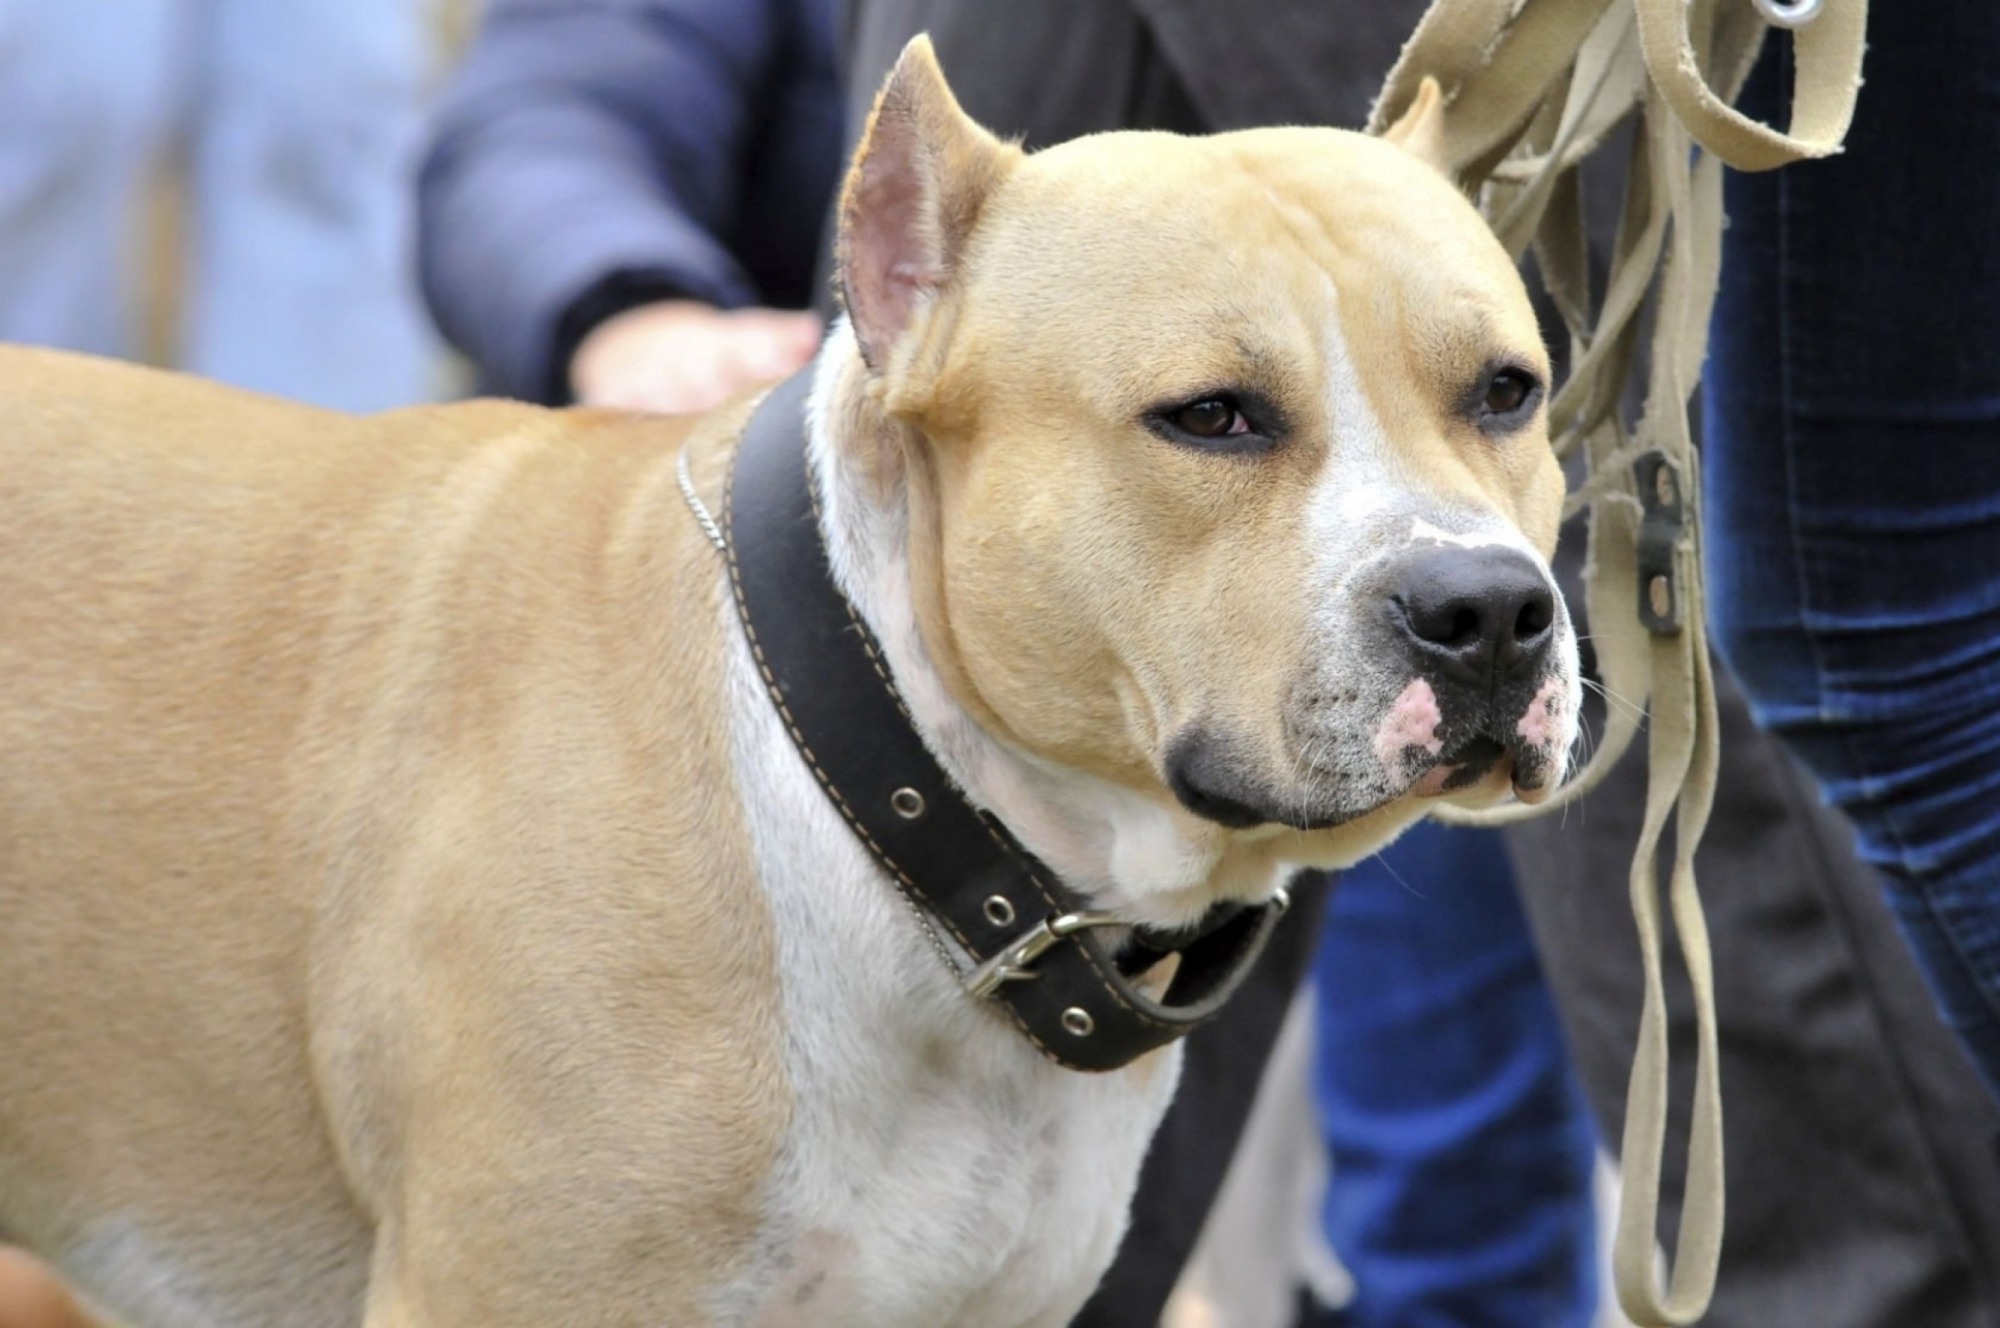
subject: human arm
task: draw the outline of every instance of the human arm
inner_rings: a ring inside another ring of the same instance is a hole
[[[766,212],[812,213],[811,233],[837,158],[836,108],[829,84],[823,170],[813,131],[818,108],[795,91],[832,37],[809,29],[815,6],[792,0],[594,0],[584,4],[498,0],[441,106],[420,183],[422,275],[426,296],[446,335],[478,364],[489,387],[552,403],[571,395],[570,359],[593,331],[643,306],[672,300],[734,311],[763,301],[762,283],[728,244],[754,202]],[[766,120],[780,114],[807,125],[791,137],[782,177],[749,197],[771,139]]]

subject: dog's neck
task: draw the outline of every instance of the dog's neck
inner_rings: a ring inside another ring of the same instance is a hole
[[[1222,830],[1183,812],[1166,800],[1046,761],[990,733],[958,702],[924,643],[912,590],[905,425],[888,418],[874,401],[853,335],[843,320],[834,327],[817,363],[806,423],[811,469],[820,494],[820,518],[834,580],[879,640],[912,718],[934,757],[975,803],[1000,819],[1020,841],[1098,907],[1113,909],[1133,921],[1169,928],[1194,922],[1218,897],[1261,898],[1282,882],[1289,869],[1266,844],[1235,842]]]

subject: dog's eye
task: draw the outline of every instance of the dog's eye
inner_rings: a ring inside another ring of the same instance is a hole
[[[1250,425],[1238,407],[1229,399],[1218,397],[1205,399],[1183,406],[1169,414],[1169,421],[1185,433],[1197,438],[1210,439],[1251,433]]]
[[[1498,421],[1516,414],[1534,402],[1540,385],[1533,376],[1522,370],[1514,368],[1502,368],[1493,373],[1487,380],[1481,402],[1481,415],[1489,420]]]
[[[1214,455],[1259,455],[1274,448],[1287,431],[1283,411],[1257,391],[1212,391],[1191,400],[1166,401],[1149,411],[1140,421],[1148,430],[1169,443]]]

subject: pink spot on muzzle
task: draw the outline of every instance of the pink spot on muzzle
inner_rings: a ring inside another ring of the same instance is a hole
[[[1559,736],[1560,700],[1563,690],[1560,680],[1552,678],[1544,683],[1528,706],[1516,728],[1516,734],[1532,747],[1545,748],[1552,746]]]
[[[1443,743],[1436,733],[1443,718],[1434,690],[1428,682],[1420,678],[1411,681],[1392,704],[1373,741],[1373,748],[1394,786],[1409,782],[1408,753],[1414,747],[1434,757],[1441,753]]]
[[[1514,793],[1521,802],[1532,805],[1545,801],[1562,777],[1564,764],[1561,749],[1570,733],[1562,720],[1566,692],[1560,680],[1552,678],[1544,683],[1529,704],[1516,727],[1516,734],[1525,745],[1517,754]]]

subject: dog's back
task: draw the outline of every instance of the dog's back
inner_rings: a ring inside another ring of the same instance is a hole
[[[275,1233],[295,1261],[325,1275],[273,1281],[267,1322],[315,1322],[360,1296],[368,1232],[342,1186],[307,1068],[307,953],[313,909],[287,787],[298,778],[296,737],[325,675],[324,642],[343,613],[352,561],[339,547],[384,515],[412,467],[446,464],[444,457],[395,456],[392,448],[450,445],[192,380],[53,352],[0,350],[0,808],[0,1226],[122,1285],[172,1281],[199,1294],[205,1257],[224,1255],[212,1229],[253,1223]],[[199,1204],[161,1213],[168,1195]]]
[[[566,781],[592,808],[565,817],[552,795],[543,834],[599,839],[592,813],[674,836],[675,816],[591,793],[600,759],[629,773],[633,754],[614,742],[562,746],[547,735],[625,728],[633,742],[700,752],[662,693],[696,682],[692,663],[674,680],[675,642],[635,642],[603,629],[605,603],[650,596],[658,619],[674,619],[665,588],[715,569],[671,487],[679,426],[480,402],[353,419],[180,377],[53,352],[0,348],[0,1212],[0,1229],[59,1260],[114,1306],[146,1305],[147,1322],[356,1322],[374,1233],[357,1177],[383,1159],[354,1157],[352,1119],[373,1112],[372,1031],[395,1019],[407,953],[373,932],[382,901],[360,895],[446,876],[432,860],[454,799],[477,787],[479,815],[525,820],[499,787],[524,763]],[[503,869],[574,887],[525,840]],[[713,656],[706,620],[684,647]],[[563,937],[550,938],[552,971],[563,972]],[[565,866],[587,883],[591,867],[582,853]],[[482,878],[455,884],[469,892],[505,888]],[[503,830],[462,826],[491,843]],[[674,900],[652,880],[627,883]]]

